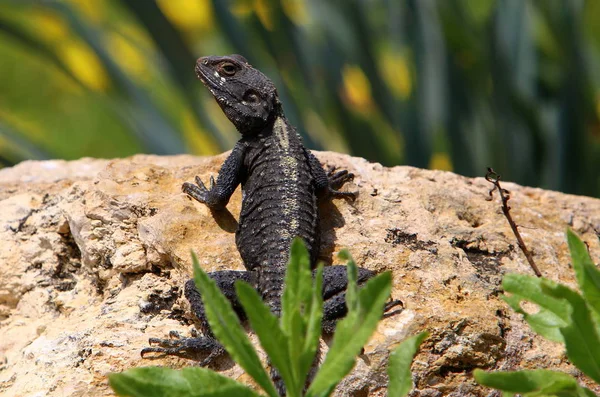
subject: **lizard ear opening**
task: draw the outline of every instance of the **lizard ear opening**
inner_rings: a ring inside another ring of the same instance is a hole
[[[253,90],[248,90],[244,95],[243,100],[248,103],[251,104],[256,104],[260,103],[261,99],[260,95],[257,92]]]

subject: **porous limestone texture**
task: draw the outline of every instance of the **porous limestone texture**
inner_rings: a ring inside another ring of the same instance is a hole
[[[174,356],[142,360],[140,352],[150,337],[167,337],[171,329],[188,336],[194,324],[181,288],[191,274],[190,250],[195,250],[205,270],[244,269],[233,239],[242,197],[238,188],[228,207],[230,213],[214,213],[181,193],[180,185],[198,175],[205,181],[217,173],[227,154],[211,157],[176,156],[166,157],[140,155],[128,159],[25,162],[0,172],[0,396],[112,396],[105,375],[138,366],[157,365],[179,368],[195,362]],[[540,338],[500,299],[502,275],[508,272],[532,274],[501,211],[498,197],[486,201],[491,185],[482,178],[471,179],[448,172],[423,170],[409,167],[386,168],[362,159],[334,153],[315,153],[325,165],[348,169],[357,176],[345,189],[360,192],[356,202],[338,200],[323,206],[322,259],[327,263],[341,263],[334,253],[347,246],[359,265],[379,272],[389,270],[394,274],[393,298],[403,300],[406,310],[382,321],[351,374],[340,384],[336,396],[384,396],[388,352],[407,336],[426,329],[431,333],[412,366],[415,389],[412,396],[487,396],[491,390],[477,386],[472,377],[472,369],[552,368],[567,371],[589,385],[584,376],[568,363],[561,346]],[[512,213],[543,275],[553,280],[575,286],[564,233],[570,226],[588,243],[594,260],[599,261],[600,200],[504,183],[511,192]],[[215,370],[252,385],[248,376],[226,356],[214,364]]]

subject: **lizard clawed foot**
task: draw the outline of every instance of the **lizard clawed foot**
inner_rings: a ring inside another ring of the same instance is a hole
[[[337,170],[334,168],[330,168],[327,175],[329,181],[329,185],[334,189],[340,188],[344,183],[354,180],[354,174],[349,172],[346,170],[335,171]]]
[[[182,338],[177,331],[169,331],[169,339],[149,338],[149,345],[159,345],[147,347],[141,350],[142,359],[147,353],[159,353],[160,357],[168,355],[173,355],[185,358],[197,358],[197,356],[208,353],[208,356],[199,363],[200,367],[208,365],[217,357],[225,353],[225,350],[221,344],[213,338],[207,337],[198,337],[193,333],[194,337],[188,338]]]
[[[336,171],[335,168],[331,168],[327,174],[329,182],[329,193],[332,197],[337,198],[341,198],[348,199],[352,201],[356,200],[357,192],[343,192],[336,189],[342,187],[345,183],[354,180],[354,174],[349,172],[345,170]]]
[[[383,318],[387,318],[400,313],[404,310],[404,306],[402,301],[398,300],[393,300],[388,302],[387,302],[384,307],[384,311]],[[400,306],[399,308],[390,312],[388,311],[393,308],[398,306]]]
[[[355,201],[357,196],[357,192],[348,192],[340,191],[333,189],[330,188],[329,191],[330,196],[334,198],[341,198],[346,199],[351,201]]]
[[[208,190],[198,175],[195,179],[196,184],[185,182],[182,186],[182,191],[192,198],[202,203],[207,203],[207,196],[210,190],[212,190],[215,183],[213,175],[210,178],[210,188]]]

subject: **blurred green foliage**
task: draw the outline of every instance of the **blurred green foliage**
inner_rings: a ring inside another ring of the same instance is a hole
[[[580,194],[600,196],[600,0],[195,0],[66,0],[60,1],[0,0],[0,162],[6,166],[28,158],[116,157],[142,152],[165,154],[181,153],[212,154],[231,148],[238,135],[207,92],[194,77],[194,58],[210,54],[240,53],[275,81],[289,117],[311,148],[346,152],[388,165],[401,164],[451,170],[470,176],[482,175],[490,165],[510,181]]]

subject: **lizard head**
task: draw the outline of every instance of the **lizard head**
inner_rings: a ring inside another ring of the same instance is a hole
[[[275,86],[265,75],[250,65],[244,57],[235,54],[228,56],[209,56],[198,59],[195,67],[196,75],[210,91],[227,117],[243,135],[249,135],[260,132],[269,122],[273,122],[275,116],[280,110],[281,106]]]

